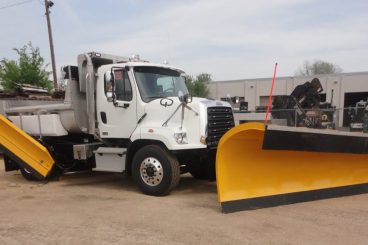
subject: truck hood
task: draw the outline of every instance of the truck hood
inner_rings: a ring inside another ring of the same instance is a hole
[[[180,105],[181,103],[178,97],[166,97],[168,98],[156,99],[148,103],[144,107],[144,113],[147,113],[146,117],[151,120],[143,120],[145,121],[149,121],[150,125],[161,126],[165,126],[164,123],[167,122],[166,126],[175,127],[180,127],[181,123],[182,113],[182,108]],[[187,104],[184,110],[184,121],[197,120],[203,117],[204,120],[207,121],[207,107],[214,107],[218,106],[222,107],[231,107],[231,105],[227,102],[205,99],[206,98],[193,97],[192,102]],[[170,119],[168,118],[173,117]]]
[[[231,107],[229,103],[221,101],[210,100],[202,98],[194,97],[191,103],[187,104],[184,110],[178,97],[167,97],[169,98],[157,99],[145,104],[144,109],[145,116],[140,124],[140,128],[144,130],[152,129],[163,130],[169,130],[173,132],[185,132],[188,139],[188,143],[198,144],[202,136],[206,138],[207,118],[207,108],[212,107]]]

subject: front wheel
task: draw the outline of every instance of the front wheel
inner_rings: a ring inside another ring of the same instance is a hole
[[[161,196],[169,194],[170,191],[178,185],[180,177],[180,167],[178,162],[175,156],[162,147],[157,145],[148,145],[138,150],[133,159],[132,168],[132,175],[133,179],[143,193],[150,195],[157,196]]]

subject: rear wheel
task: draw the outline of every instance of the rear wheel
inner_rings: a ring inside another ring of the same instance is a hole
[[[27,180],[32,181],[36,181],[38,180],[31,172],[26,169],[27,168],[20,167],[20,171],[23,177]]]
[[[178,162],[175,156],[162,147],[157,145],[148,145],[138,150],[133,159],[132,168],[132,175],[133,179],[143,193],[150,195],[157,196],[161,196],[169,194],[170,191],[178,185],[180,177],[180,167]]]

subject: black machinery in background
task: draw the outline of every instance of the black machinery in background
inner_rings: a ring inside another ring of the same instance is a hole
[[[287,126],[303,126],[313,128],[334,128],[333,117],[335,108],[331,106],[331,103],[321,102],[321,93],[323,90],[322,86],[318,78],[314,78],[311,82],[307,82],[301,85],[298,85],[289,96],[276,96],[273,100],[271,113],[273,119],[286,119]]]

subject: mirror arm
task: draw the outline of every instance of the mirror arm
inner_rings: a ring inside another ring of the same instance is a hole
[[[114,106],[118,106],[117,101],[116,103],[115,87],[115,80],[114,71],[112,67],[111,70],[111,76],[110,80],[111,84],[112,89],[111,87],[112,94],[111,99],[114,105]]]

